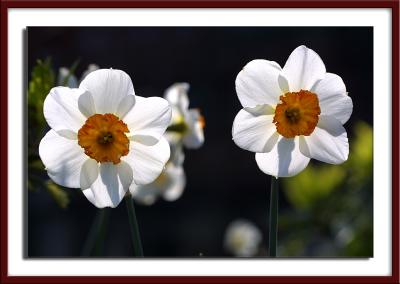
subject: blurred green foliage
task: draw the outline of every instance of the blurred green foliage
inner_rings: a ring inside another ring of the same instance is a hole
[[[28,148],[27,152],[28,156],[28,178],[27,185],[29,190],[34,191],[46,190],[50,195],[61,208],[67,208],[69,201],[69,197],[65,190],[51,181],[44,170],[44,166],[41,161],[38,154],[38,149],[40,141],[48,129],[43,113],[43,106],[46,96],[55,85],[56,79],[56,75],[52,68],[51,57],[44,60],[38,60],[35,66],[33,67],[30,80],[28,86],[27,98],[28,110]]]
[[[311,164],[297,176],[282,180],[282,186],[287,199],[292,205],[291,209],[281,212],[279,220],[279,256],[320,256],[324,257],[337,256],[352,256],[367,257],[373,254],[373,170],[373,128],[364,122],[359,121],[354,124],[353,133],[349,140],[350,150],[349,159],[341,165],[331,165],[317,162],[318,164]]]

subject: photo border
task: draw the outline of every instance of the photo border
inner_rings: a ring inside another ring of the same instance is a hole
[[[0,182],[1,186],[0,197],[0,259],[1,283],[250,283],[378,283],[399,283],[399,149],[399,1],[395,0],[387,1],[319,1],[268,1],[263,0],[259,1],[214,1],[198,0],[189,2],[179,1],[120,1],[72,1],[33,1],[1,0],[1,31],[0,102],[0,123],[2,136],[0,140],[1,165]],[[8,234],[7,230],[8,226],[7,206],[8,184],[7,180],[8,170],[8,147],[7,143],[8,123],[8,70],[8,19],[7,15],[10,8],[387,8],[391,9],[392,15],[391,25],[392,31],[392,120],[392,211],[392,246],[392,275],[388,276],[276,276],[142,276],[64,276],[8,276]]]

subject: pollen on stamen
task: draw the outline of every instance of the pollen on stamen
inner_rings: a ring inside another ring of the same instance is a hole
[[[126,135],[129,131],[127,125],[115,115],[111,114],[95,114],[87,119],[85,123],[78,132],[78,143],[84,150],[85,154],[101,163],[106,162],[112,162],[117,165],[121,160],[119,159],[129,153],[129,140]]]
[[[319,120],[320,110],[318,98],[316,94],[306,90],[301,90],[298,92],[289,92],[284,95],[280,96],[281,103],[276,106],[273,122],[276,126],[277,132],[286,138],[292,138],[296,136],[303,135],[308,136],[313,132]]]

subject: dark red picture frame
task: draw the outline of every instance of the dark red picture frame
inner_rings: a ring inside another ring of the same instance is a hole
[[[232,0],[224,1],[220,0],[216,1],[201,0],[189,1],[162,1],[158,0],[152,1],[136,0],[98,1],[85,0],[81,1],[68,0],[52,1],[33,1],[1,0],[1,96],[1,109],[0,120],[2,136],[0,140],[1,152],[1,196],[0,200],[1,206],[0,210],[1,218],[1,283],[295,283],[399,283],[399,183],[399,48],[399,0],[344,1],[340,0],[318,1],[307,0],[303,1],[288,0],[280,1],[276,0],[268,1],[264,0],[256,1]],[[228,276],[215,277],[201,276],[170,276],[160,277],[124,276],[119,277],[73,276],[28,276],[24,277],[8,275],[8,265],[7,212],[8,208],[7,199],[8,185],[7,176],[8,172],[7,117],[8,112],[7,103],[8,88],[7,84],[8,76],[12,75],[7,73],[8,43],[8,21],[7,16],[9,8],[389,8],[392,12],[391,34],[392,44],[392,190],[392,252],[391,267],[392,275],[388,276],[247,276],[240,277]]]

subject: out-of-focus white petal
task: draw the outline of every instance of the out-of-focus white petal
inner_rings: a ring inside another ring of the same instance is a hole
[[[130,165],[133,171],[133,182],[137,185],[141,185],[150,183],[156,179],[159,176],[163,169],[170,156],[170,148],[168,143],[165,138],[161,137],[158,143],[152,146],[148,146],[140,143],[134,140],[130,142],[130,147],[129,154],[121,158]]]
[[[165,91],[164,97],[171,105],[172,106],[176,106],[179,110],[183,111],[188,109],[189,105],[189,100],[187,94],[189,90],[190,86],[188,83],[176,83],[171,86]]]
[[[127,124],[130,131],[130,135],[139,135],[152,136],[157,139],[158,139],[162,136],[169,124],[171,119],[171,109],[168,103],[165,99],[157,97],[144,98],[136,95],[136,102],[133,107],[125,116],[123,121]]]
[[[162,192],[162,195],[165,200],[170,201],[174,201],[180,198],[183,193],[184,190],[186,185],[186,178],[184,170],[182,166],[175,166],[174,164],[170,163],[169,163],[165,169],[165,173],[168,177],[168,183]]]
[[[68,68],[64,67],[60,67],[62,68],[59,68],[59,72],[57,82],[59,86],[65,86],[71,88],[77,88],[78,86],[78,82],[76,76],[73,75]]]
[[[289,83],[289,87],[291,92],[297,92],[301,90],[308,90],[319,80],[324,78],[326,71],[325,66],[322,60],[318,54],[314,51],[303,45],[296,48],[290,55],[283,69],[283,73]]]
[[[87,118],[88,118],[96,113],[96,111],[93,98],[91,94],[88,92],[84,92],[83,94],[79,96],[78,101],[78,107],[81,113]]]
[[[86,118],[80,111],[78,107],[78,98],[84,91],[77,89],[72,89],[65,87],[57,87],[52,89],[45,99],[43,108],[44,116],[46,120],[50,127],[56,131],[63,130],[67,129],[76,132],[82,127],[85,122]]]
[[[303,154],[308,157],[332,164],[340,164],[347,160],[349,152],[348,140],[346,131],[340,122],[332,116],[320,116],[318,124],[310,136],[303,136],[300,140],[300,149]]]
[[[198,109],[190,109],[185,116],[185,119],[189,129],[183,138],[183,143],[187,148],[192,149],[197,149],[201,147],[203,145],[204,141],[204,135],[202,118]]]
[[[259,248],[259,246],[262,240],[262,236],[260,230],[252,223],[247,220],[243,219],[238,219],[229,224],[225,234],[224,242],[224,246],[227,251],[236,256],[243,257],[251,257],[257,255]]]
[[[151,185],[153,184],[145,185],[138,185],[132,184],[129,190],[131,194],[133,199],[140,204],[149,206],[154,204],[158,198],[160,193],[158,188],[153,186]]]
[[[176,166],[182,166],[184,161],[185,157],[183,149],[182,144],[171,144],[170,142],[171,155],[168,163],[171,163]]]
[[[111,69],[100,69],[88,74],[80,84],[79,89],[84,89],[90,92],[94,101],[96,111],[98,114],[113,113],[117,113],[118,107],[125,96],[134,95],[134,90],[131,79],[124,71]]]
[[[97,207],[99,208],[110,207],[114,208],[119,204],[125,195],[128,188],[123,185],[121,181],[121,177],[119,175],[117,166],[111,163],[101,163],[100,165],[98,178],[94,182],[89,189],[83,190],[83,192],[87,199]]]
[[[87,189],[93,184],[98,177],[99,173],[99,166],[97,162],[93,159],[89,158],[82,166],[81,172],[80,175],[80,187],[82,190]]]
[[[325,77],[321,80],[316,83],[310,90],[318,95],[319,103],[321,110],[321,115],[325,115],[332,116],[339,120],[343,124],[347,122],[350,117],[352,113],[353,107],[352,99],[347,95],[346,88],[344,83],[340,76],[330,73],[326,73]]]
[[[80,81],[83,81],[88,74],[92,73],[92,72],[97,70],[101,68],[96,64],[89,64],[87,70],[84,71],[81,77]]]
[[[253,113],[250,113],[247,109],[242,109],[237,115],[233,123],[232,134],[235,144],[244,149],[254,152],[269,152],[275,145],[279,137],[276,133],[276,126],[272,123],[274,115],[269,113],[268,108],[264,108],[263,112],[259,107],[256,113],[253,109]]]
[[[78,144],[76,140],[67,139],[57,134],[54,130],[50,130],[42,139],[39,145],[39,154],[42,161],[46,168],[48,174],[54,182],[62,186],[73,188],[80,188],[80,175],[82,166],[88,158],[84,153],[84,150]]]
[[[235,84],[238,97],[243,107],[253,107],[266,104],[275,105],[279,102],[279,96],[283,94],[278,81],[279,76],[282,76],[280,66],[276,62],[258,59],[249,62],[237,76]]]
[[[281,136],[279,140],[275,146],[270,152],[266,153],[256,153],[256,160],[257,164],[262,171],[267,174],[277,177],[288,177],[296,175],[300,172],[309,164],[310,158],[305,156],[300,152],[299,145],[298,137],[289,139],[285,138]]]

